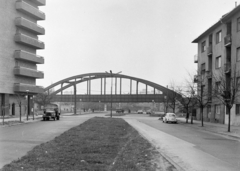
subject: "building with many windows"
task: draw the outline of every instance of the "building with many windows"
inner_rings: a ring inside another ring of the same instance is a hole
[[[226,14],[222,16],[220,20],[209,28],[194,40],[193,39],[193,43],[198,43],[198,50],[197,55],[194,56],[194,61],[198,66],[198,76],[196,76],[196,81],[200,77],[205,79],[204,85],[211,94],[213,87],[215,88],[217,87],[222,83],[213,78],[217,75],[224,73],[224,76],[227,82],[233,77],[233,72],[236,66],[237,74],[240,70],[240,6],[236,6],[233,10]],[[219,101],[221,100],[209,96],[210,100],[208,106],[204,108],[203,114],[204,121],[217,122],[224,124],[228,124],[228,114],[224,105]],[[236,100],[231,110],[231,125],[240,125],[240,101]],[[199,110],[198,109],[197,115],[197,119],[201,118]],[[226,86],[231,86],[230,84]],[[239,77],[240,75],[236,75]]]
[[[43,87],[37,86],[35,80],[44,78],[44,73],[36,68],[38,64],[44,64],[44,57],[36,55],[37,51],[45,48],[45,43],[39,40],[38,35],[45,35],[45,29],[36,23],[39,20],[45,20],[45,14],[39,10],[39,6],[43,6],[46,4],[46,0],[0,0],[0,71],[0,103],[1,107],[0,114],[11,115],[16,115],[19,111],[19,102],[21,101],[23,112],[30,109],[31,97],[35,94],[43,92]],[[25,104],[27,100],[29,104]]]

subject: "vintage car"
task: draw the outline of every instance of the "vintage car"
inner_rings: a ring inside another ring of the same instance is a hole
[[[53,119],[54,120],[59,120],[60,118],[60,113],[58,109],[58,106],[54,104],[50,104],[52,105],[48,105],[44,108],[43,112],[43,116],[42,117],[44,121],[47,120]]]

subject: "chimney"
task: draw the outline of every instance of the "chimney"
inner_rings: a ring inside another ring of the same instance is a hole
[[[235,7],[237,7],[237,1],[235,1]]]

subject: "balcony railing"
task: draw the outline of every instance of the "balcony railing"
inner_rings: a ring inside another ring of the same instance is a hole
[[[25,44],[23,45],[27,45],[33,47],[37,49],[43,49],[45,48],[45,44],[37,39],[31,37],[23,34],[21,33],[17,33],[19,34],[16,34],[14,38],[15,40],[15,42]]]
[[[224,39],[224,45],[226,46],[230,46],[232,41],[231,39],[231,35],[227,35]]]
[[[208,55],[212,55],[212,45],[209,45],[208,49],[207,47],[207,53]]]
[[[44,78],[44,74],[43,72],[32,69],[27,68],[18,66],[17,65],[14,69],[14,74],[17,75],[29,77],[36,78]]]
[[[232,63],[228,62],[224,64],[224,69],[225,73],[230,73],[231,71],[231,64]]]
[[[44,89],[43,87],[34,85],[19,83],[15,83],[14,86],[14,91],[17,92],[22,93],[26,93],[28,89],[28,93],[36,94],[41,93],[43,93]]]
[[[198,55],[194,55],[194,63],[198,63]]]
[[[45,29],[37,24],[33,22],[31,22],[31,21],[21,17],[17,17],[15,20],[15,25],[19,27],[27,30],[39,35],[44,35],[45,33]]]
[[[209,79],[212,78],[212,71],[207,71],[206,73],[206,77]]]
[[[32,2],[33,2],[38,6],[45,6],[46,4],[46,0],[32,0]]]
[[[39,56],[35,54],[31,53],[21,50],[16,50],[14,54],[14,58],[20,60],[26,61],[38,64],[44,64],[44,58],[41,56]]]
[[[45,20],[45,14],[37,8],[36,8],[33,6],[21,0],[18,0],[16,3],[16,9],[21,12],[26,14],[29,15],[37,20]]]

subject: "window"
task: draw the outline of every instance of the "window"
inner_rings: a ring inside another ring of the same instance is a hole
[[[237,54],[236,60],[239,61],[240,61],[240,47],[238,47],[237,50],[236,54]]]
[[[215,68],[220,68],[221,66],[221,55],[220,57],[216,57],[215,66]]]
[[[201,52],[207,51],[206,50],[206,42],[204,42],[206,41],[202,42],[201,47]]]
[[[237,31],[240,31],[240,17],[238,18],[237,19]]]
[[[216,33],[216,43],[217,45],[220,41],[221,43],[221,37],[222,39],[221,35],[221,31],[220,31]]]
[[[236,104],[236,115],[240,115],[240,104]]]

